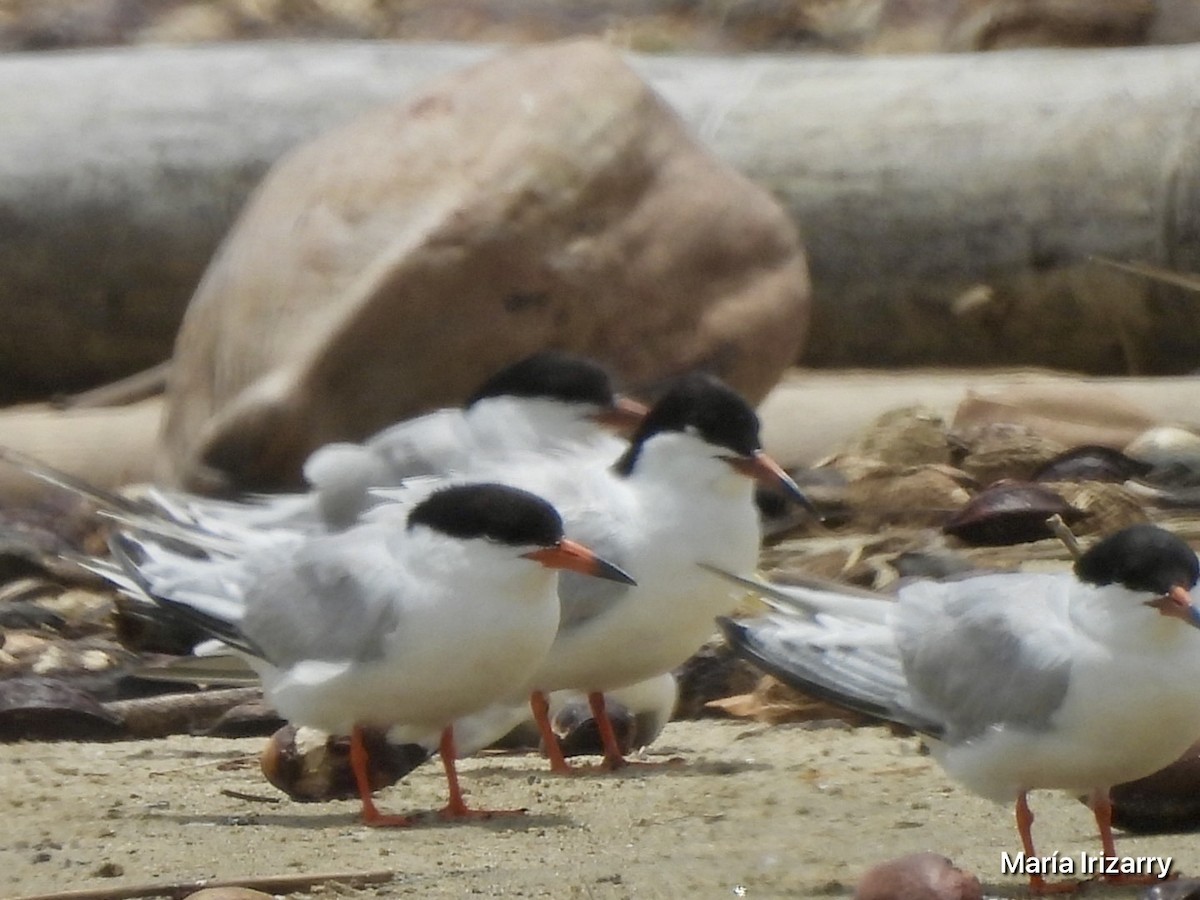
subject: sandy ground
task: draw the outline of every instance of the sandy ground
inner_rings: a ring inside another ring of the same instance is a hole
[[[981,877],[989,896],[1021,896],[1018,878],[1000,875],[1001,851],[1017,849],[1009,812],[953,786],[913,740],[893,737],[883,729],[769,727],[731,721],[673,722],[646,755],[648,759],[683,757],[684,764],[568,779],[548,775],[542,761],[532,756],[487,756],[462,763],[464,785],[478,805],[529,808],[528,816],[449,825],[434,819],[404,830],[372,830],[358,824],[356,803],[300,804],[282,798],[262,780],[256,762],[262,739],[179,738],[114,744],[21,744],[0,746],[0,896],[20,897],[75,889],[311,872],[394,872],[388,885],[357,889],[329,886],[296,897],[460,897],[469,896],[617,898],[848,897],[858,876],[874,862],[908,852],[935,849]],[[1070,798],[1048,793],[1034,798],[1040,852],[1095,852],[1090,813]],[[400,812],[436,809],[445,798],[439,766],[426,766],[379,795],[381,809]],[[1120,837],[1121,854],[1172,854],[1183,873],[1200,872],[1200,846],[1193,836]],[[1088,888],[1085,896],[1132,897],[1136,892]]]

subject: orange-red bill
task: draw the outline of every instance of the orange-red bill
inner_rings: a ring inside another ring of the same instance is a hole
[[[548,567],[568,570],[631,585],[637,584],[633,578],[616,565],[605,560],[581,544],[564,537],[556,546],[537,550],[523,555]]]
[[[1197,609],[1188,590],[1180,585],[1172,587],[1166,594],[1147,603],[1162,614],[1180,619],[1196,627],[1200,627],[1200,613]]]
[[[761,449],[748,456],[732,456],[724,458],[734,469],[768,487],[780,489],[785,495],[808,510],[815,518],[821,518],[820,514],[791,477],[770,457]]]

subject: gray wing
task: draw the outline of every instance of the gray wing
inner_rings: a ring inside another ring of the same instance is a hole
[[[637,578],[637,573],[629,570],[628,565],[638,529],[636,496],[623,480],[610,472],[614,460],[608,448],[599,448],[568,454],[550,454],[533,451],[498,460],[487,460],[469,470],[471,480],[503,482],[531,492],[551,502],[561,515],[566,536],[583,544]],[[614,607],[632,586],[564,571],[560,576],[560,633],[593,620]],[[388,494],[401,502],[405,499],[402,495]]]
[[[568,632],[595,619],[614,607],[629,590],[629,585],[570,572],[562,572],[560,576],[559,590],[560,600],[560,610],[559,633]],[[624,564],[613,557],[602,553],[607,559],[624,568]]]
[[[635,505],[633,495],[604,468],[599,471],[582,470],[578,480],[565,490],[561,488],[545,495],[553,502],[563,518],[567,537],[580,542],[608,560],[628,571],[631,543],[636,537]],[[613,609],[632,590],[630,585],[570,572],[562,572],[559,583],[560,611],[559,635],[578,628]],[[537,491],[537,485],[531,485],[529,489]],[[638,574],[629,572],[636,579]]]
[[[1046,729],[1066,694],[1070,671],[1071,634],[1066,621],[1067,578],[1058,575],[1012,573],[944,583],[925,582],[911,585],[902,590],[896,624],[896,636],[909,689],[920,710],[944,723],[947,741],[970,739],[992,726],[1010,725],[1036,730]]]
[[[718,624],[734,652],[785,683],[809,695],[864,714],[910,727],[923,734],[940,738],[944,732],[943,723],[936,718],[925,715],[911,696],[894,642],[875,625],[865,626],[856,640],[851,626],[838,622],[838,633],[833,641],[825,625],[818,620],[787,614],[774,614],[751,620],[717,619]]]
[[[403,587],[397,567],[389,565],[391,557],[378,530],[364,525],[349,532],[317,537],[300,545],[292,555],[277,554],[248,567],[248,579],[244,591],[246,607],[240,630],[260,648],[267,661],[280,668],[305,660],[369,660],[382,656],[385,640],[400,624],[400,610],[394,600],[396,591]]]

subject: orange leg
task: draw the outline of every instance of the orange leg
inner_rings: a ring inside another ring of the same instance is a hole
[[[1112,806],[1108,789],[1096,789],[1089,794],[1088,805],[1092,810],[1098,829],[1104,856],[1111,859],[1116,857],[1115,843],[1112,832]],[[1110,883],[1139,885],[1156,884],[1163,880],[1153,874],[1124,874],[1106,874],[1099,876]]]
[[[439,752],[443,765],[448,785],[449,797],[447,804],[438,814],[444,819],[479,818],[489,818],[501,815],[521,815],[526,811],[522,809],[508,810],[479,810],[469,808],[464,801],[457,776],[456,763],[456,751],[452,726],[447,726],[442,732],[439,748]]]
[[[604,695],[600,692],[590,692],[587,696],[593,718],[599,730],[604,750],[604,759],[605,767],[611,770],[615,770],[627,765],[611,722],[607,714]]]
[[[1015,809],[1016,822],[1022,845],[1026,858],[1036,858],[1032,835],[1032,826],[1034,817],[1029,807],[1026,792],[1021,792],[1018,796]],[[1045,882],[1040,874],[1032,874],[1030,878],[1030,889],[1035,893],[1039,893],[1045,888]]]
[[[546,754],[550,761],[551,773],[564,775],[571,774],[574,770],[567,762],[563,754],[557,737],[554,733],[548,715],[549,708],[548,699],[545,693],[540,691],[534,691],[530,697],[530,704],[534,719],[541,734]]]
[[[1036,858],[1032,835],[1032,827],[1034,817],[1029,807],[1026,792],[1021,792],[1018,796],[1015,809],[1017,826],[1026,859]],[[1074,892],[1079,884],[1073,881],[1049,883],[1039,874],[1029,874],[1030,892],[1036,895],[1055,893]]]
[[[1111,858],[1116,856],[1115,844],[1112,832],[1112,807],[1108,791],[1096,789],[1092,792],[1089,798],[1088,805],[1092,810],[1098,829],[1104,856]]]
[[[449,797],[446,805],[440,813],[444,818],[465,817],[470,815],[471,811],[466,805],[462,795],[456,769],[456,749],[454,743],[452,726],[448,726],[443,730],[440,741],[439,750],[447,781]]]
[[[364,734],[361,727],[355,725],[350,732],[350,763],[362,804],[362,817],[365,824],[372,827],[403,827],[413,825],[414,819],[407,816],[381,814],[373,802],[368,755],[364,742]]]

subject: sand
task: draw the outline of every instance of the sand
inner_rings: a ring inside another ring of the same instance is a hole
[[[527,816],[445,824],[431,815],[415,828],[375,830],[359,824],[356,803],[299,804],[282,797],[262,779],[256,762],[263,740],[188,737],[112,744],[28,743],[0,746],[0,896],[19,897],[71,890],[257,876],[390,871],[394,877],[385,885],[355,888],[329,884],[291,897],[549,897],[562,898],[849,897],[860,874],[877,861],[919,850],[936,850],[982,878],[989,896],[1022,896],[1019,877],[1001,875],[1001,852],[1018,850],[1009,810],[967,793],[947,780],[913,738],[898,738],[881,728],[775,726],[712,720],[672,723],[644,757],[653,762],[681,756],[683,763],[568,779],[549,775],[537,757],[488,755],[462,763],[463,784],[476,805],[529,808]],[[1050,793],[1034,797],[1039,852],[1073,855],[1097,851],[1089,812],[1071,798]],[[429,764],[377,797],[384,811],[434,810],[445,800],[440,768]],[[1122,855],[1173,855],[1184,873],[1200,873],[1200,846],[1192,836],[1119,837]],[[1137,896],[1092,886],[1086,896]]]

